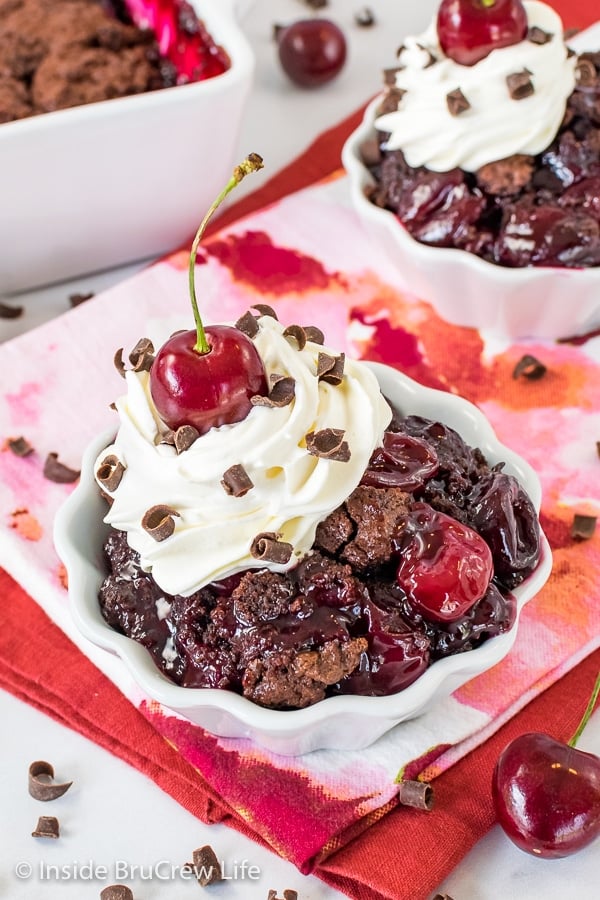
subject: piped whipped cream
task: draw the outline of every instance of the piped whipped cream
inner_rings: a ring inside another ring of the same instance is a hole
[[[525,0],[529,29],[536,27],[551,35],[551,39],[541,45],[526,39],[514,45],[495,50],[473,66],[461,65],[446,57],[438,42],[435,20],[421,36],[406,38],[399,60],[400,69],[395,73],[395,87],[403,93],[396,110],[379,116],[375,121],[376,130],[391,133],[385,145],[387,150],[402,150],[410,167],[424,166],[435,171],[448,171],[456,167],[473,172],[486,164],[518,153],[534,155],[544,150],[555,137],[564,116],[567,100],[575,85],[575,57],[569,58],[560,17],[547,5],[536,0]],[[507,77],[525,72],[529,75],[534,91],[522,99],[512,99],[507,84]],[[470,107],[454,116],[449,110],[447,96],[458,89],[466,99]]]
[[[117,488],[107,492],[113,500],[103,521],[116,528],[127,532],[129,545],[140,554],[142,569],[151,571],[156,583],[167,593],[187,596],[208,583],[250,568],[265,567],[277,572],[291,567],[312,548],[318,523],[341,504],[358,485],[375,448],[380,446],[392,413],[371,370],[363,364],[346,358],[342,383],[336,386],[316,377],[319,352],[337,356],[335,351],[309,341],[301,351],[293,338],[284,338],[282,325],[272,317],[262,315],[254,341],[268,374],[291,376],[295,382],[295,397],[287,406],[275,408],[254,407],[243,421],[210,430],[179,455],[172,445],[159,442],[166,431],[151,400],[148,372],[126,371],[127,393],[115,402],[121,423],[115,441],[100,454],[93,469],[97,473],[105,459],[114,454],[125,469]],[[310,454],[306,447],[306,434],[330,428],[343,430],[350,453],[349,461],[338,461]],[[287,564],[256,560],[249,551],[256,535],[274,532],[294,548]],[[177,511],[173,535],[159,542],[141,527],[145,512],[155,505],[165,505]],[[242,464],[254,485],[244,496],[230,496],[221,484],[226,469]]]

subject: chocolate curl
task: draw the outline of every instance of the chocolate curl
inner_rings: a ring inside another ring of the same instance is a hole
[[[261,316],[267,316],[278,320],[278,317],[274,309],[270,306],[266,304],[252,304],[251,308],[257,310]]]
[[[323,353],[319,353],[317,363],[317,379],[336,386],[342,383],[345,361],[345,354],[341,353],[338,357]]]
[[[531,72],[524,68],[521,72],[513,73],[506,77],[506,82],[511,99],[518,101],[526,98],[534,93],[534,86],[531,80]]]
[[[22,316],[24,312],[24,306],[16,306],[0,302],[0,319],[14,319],[18,318]]]
[[[595,516],[580,514],[575,514],[571,528],[571,535],[572,539],[577,541],[588,540],[592,538],[595,532],[597,523],[597,517]]]
[[[59,822],[56,817],[40,816],[35,830],[31,833],[33,837],[44,837],[56,839],[59,837]]]
[[[324,429],[317,432],[310,432],[305,437],[307,450],[312,455],[334,461],[348,462],[351,456],[348,444],[344,439],[345,431],[341,429]]]
[[[368,7],[363,7],[354,16],[355,23],[360,27],[372,27],[375,23],[375,17],[373,11]]]
[[[284,329],[283,336],[286,338],[290,337],[294,339],[300,351],[304,349],[307,341],[306,332],[302,326],[293,324]]]
[[[317,326],[309,325],[304,327],[304,329],[307,341],[320,345],[324,345],[325,338],[323,332]]]
[[[134,896],[132,891],[128,886],[116,884],[105,887],[100,894],[100,900],[134,900]]]
[[[276,890],[270,889],[267,896],[267,900],[298,900],[298,894],[296,890],[292,889],[284,889],[282,898],[278,897]]]
[[[223,880],[222,869],[219,861],[213,849],[209,844],[193,851],[193,869],[200,885],[204,887],[213,883]]]
[[[424,782],[412,780],[409,780],[400,782],[398,793],[398,799],[400,804],[413,807],[419,809],[429,811],[433,808],[433,790],[430,784]]]
[[[110,454],[102,460],[96,474],[97,479],[103,488],[110,493],[114,492],[120,484],[125,471],[125,467],[115,454]]]
[[[430,67],[436,63],[437,59],[433,53],[428,48],[421,44],[417,43],[418,48],[423,51],[427,53],[428,59],[427,63],[422,67],[425,69]]]
[[[55,483],[72,483],[79,478],[80,472],[65,465],[59,461],[57,453],[50,452],[47,457],[44,465],[43,474],[45,478]]]
[[[154,358],[154,347],[151,341],[147,338],[141,338],[129,354],[129,359],[135,372],[146,371],[150,371]]]
[[[19,457],[25,457],[34,452],[34,448],[25,437],[21,436],[15,438],[9,438],[7,441],[7,447],[13,454]]]
[[[590,87],[596,84],[597,78],[597,74],[596,69],[592,61],[581,57],[576,64],[575,75],[577,86],[581,88]]]
[[[528,29],[527,35],[527,39],[531,42],[537,45],[543,45],[551,41],[554,35],[537,26],[533,26]]]
[[[279,535],[274,532],[265,532],[257,534],[250,547],[250,553],[253,558],[267,562],[272,562],[278,564],[286,564],[290,559],[294,550],[290,543],[279,541]]]
[[[272,385],[269,396],[255,395],[250,398],[250,401],[253,406],[262,406],[272,408],[280,408],[289,405],[295,397],[295,379],[290,376],[285,376],[274,373],[269,377]]]
[[[529,354],[525,354],[517,363],[514,368],[512,375],[514,379],[521,377],[527,378],[529,380],[539,380],[546,374],[547,370],[546,366],[535,357]]]
[[[65,794],[72,784],[72,782],[64,783],[53,783],[54,770],[52,765],[45,761],[39,760],[31,763],[28,772],[28,786],[29,794],[35,799],[45,802],[53,800],[58,798]]]
[[[241,464],[236,464],[226,470],[220,483],[228,495],[236,497],[242,497],[255,486],[244,468]]]
[[[125,378],[125,366],[123,358],[123,348],[119,348],[115,353],[113,359],[114,365],[121,377]]]
[[[239,318],[235,324],[236,328],[244,333],[248,337],[252,339],[258,334],[259,330],[257,319],[249,310],[244,315]]]
[[[180,513],[172,508],[165,505],[158,504],[147,510],[142,519],[141,526],[152,538],[158,542],[162,542],[172,535],[175,529],[174,517],[180,517]]]
[[[173,443],[178,454],[184,452],[190,448],[200,435],[199,431],[194,426],[188,425],[182,425],[173,433]]]
[[[450,114],[456,117],[471,108],[471,105],[459,87],[446,95],[447,106]]]

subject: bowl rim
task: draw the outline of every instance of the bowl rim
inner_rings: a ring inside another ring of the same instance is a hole
[[[156,666],[149,652],[134,640],[113,630],[102,618],[99,605],[91,614],[84,598],[95,584],[95,596],[103,576],[98,563],[77,549],[72,538],[73,530],[78,531],[77,518],[83,515],[91,499],[102,502],[93,476],[93,465],[97,456],[114,438],[115,427],[92,439],[84,453],[79,484],[56,513],[54,525],[55,547],[68,573],[70,613],[79,631],[94,644],[119,656],[138,686],[152,699],[185,716],[187,711],[209,709],[228,714],[252,732],[281,738],[295,734],[302,729],[322,724],[328,719],[340,716],[362,717],[366,723],[370,720],[386,720],[393,724],[415,715],[433,698],[446,680],[458,675],[462,683],[492,667],[508,653],[516,638],[521,611],[526,603],[539,592],[550,574],[552,563],[550,547],[541,529],[541,558],[534,572],[511,592],[518,602],[515,621],[510,631],[490,638],[477,648],[438,660],[431,664],[416,681],[400,692],[384,696],[340,695],[326,698],[303,709],[275,710],[262,707],[232,691],[210,688],[186,688],[171,682]],[[490,462],[502,460],[525,487],[538,513],[541,505],[541,486],[538,476],[526,461],[499,441],[491,424],[480,409],[462,397],[424,386],[391,367],[378,363],[365,362],[376,374],[384,392],[390,380],[401,386],[405,398],[418,399],[420,406],[437,406],[442,399],[445,407],[453,413],[450,418],[462,417],[477,437],[475,444],[470,436],[463,438],[471,445],[480,446]]]

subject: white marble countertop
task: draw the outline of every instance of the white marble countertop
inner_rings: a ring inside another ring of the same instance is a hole
[[[121,880],[131,884],[136,900],[151,900],[199,896],[197,886],[181,877],[180,870],[193,849],[209,842],[227,865],[228,880],[209,889],[210,897],[232,900],[266,900],[269,889],[295,888],[300,900],[332,900],[343,897],[314,877],[304,877],[292,866],[224,825],[204,826],[144,776],[90,742],[0,690],[0,718],[5,724],[0,772],[0,836],[3,850],[0,856],[0,896],[16,900],[96,899],[105,885]],[[286,23],[311,13],[302,0],[278,0],[277,6],[268,0],[255,0],[241,18],[257,57],[256,78],[240,140],[240,154],[263,147],[270,172],[275,173],[306,147],[320,133],[360,106],[379,89],[379,69],[390,64],[404,36],[426,26],[437,0],[414,4],[406,0],[369,0],[377,21],[371,29],[357,29],[353,17],[363,4],[346,0],[330,0],[326,13],[346,30],[350,53],[344,70],[337,79],[319,90],[306,91],[293,86],[278,68],[272,36],[274,21]],[[457,900],[508,900],[517,896],[526,900],[574,900],[598,895],[598,842],[576,856],[558,861],[541,861],[518,851],[496,827],[481,841],[440,888]],[[24,316],[14,320],[0,320],[0,340],[7,340],[69,309],[69,294],[100,291],[137,271],[144,263],[139,263],[9,298],[8,302],[25,306]],[[74,779],[74,787],[48,811],[27,794],[27,768],[32,759],[52,760],[58,775]],[[40,845],[29,836],[40,814],[59,815],[62,827],[61,840]],[[600,717],[595,714],[580,743],[580,748],[600,754]],[[236,195],[253,188],[249,178]]]

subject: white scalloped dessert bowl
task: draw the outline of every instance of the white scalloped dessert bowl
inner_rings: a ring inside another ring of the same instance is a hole
[[[585,269],[568,269],[552,267],[507,268],[487,262],[473,254],[459,249],[432,247],[419,242],[411,236],[392,212],[377,207],[367,199],[364,191],[374,183],[361,158],[360,149],[364,141],[375,136],[376,109],[381,100],[379,95],[367,106],[362,122],[348,138],[342,150],[342,162],[349,179],[352,202],[372,239],[384,250],[400,271],[407,289],[430,303],[446,321],[510,339],[556,339],[586,332],[600,326],[600,267]],[[580,34],[569,43],[578,51],[600,47],[600,22]]]
[[[536,570],[512,592],[517,600],[517,620],[509,632],[489,639],[476,649],[435,661],[413,684],[397,694],[379,697],[345,695],[327,698],[304,709],[281,711],[260,707],[242,696],[226,690],[178,687],[159,671],[145,647],[114,630],[103,620],[97,595],[105,574],[102,546],[108,530],[102,520],[106,507],[94,480],[93,465],[99,453],[113,440],[114,431],[98,436],[85,451],[80,482],[56,516],[54,534],[56,548],[68,572],[70,610],[78,629],[89,641],[119,656],[143,691],[153,699],[216,735],[251,739],[258,744],[282,755],[299,755],[321,748],[356,750],[367,746],[399,723],[418,716],[467,681],[491,668],[508,654],[516,638],[519,614],[525,604],[539,592],[551,572],[551,552],[542,534],[542,555]],[[504,460],[505,470],[519,480],[539,512],[541,497],[540,481],[527,462],[499,442],[488,420],[473,404],[457,396],[421,386],[408,377],[382,364],[370,363],[384,394],[405,414],[416,414],[442,422],[457,430],[468,444],[479,447],[492,465]]]

